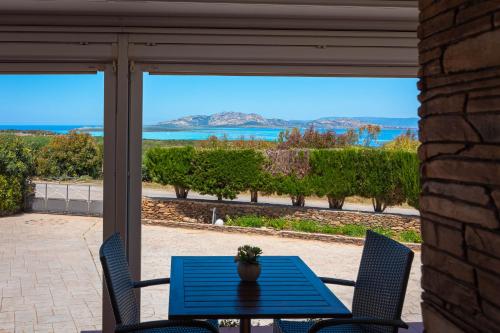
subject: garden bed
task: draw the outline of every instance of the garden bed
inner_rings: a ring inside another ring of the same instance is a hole
[[[221,226],[209,224],[185,222],[166,220],[143,219],[141,223],[153,225],[158,225],[170,227],[212,231],[223,232],[241,233],[263,235],[291,238],[329,242],[348,244],[363,246],[364,242],[364,238],[335,234],[327,234],[308,232],[304,232],[289,230],[279,230],[263,227],[259,228],[253,227],[246,227],[225,225]],[[420,250],[421,246],[419,243],[403,243],[414,250]]]

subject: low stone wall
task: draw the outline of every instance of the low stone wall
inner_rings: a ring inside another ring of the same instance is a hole
[[[409,216],[393,214],[361,212],[330,210],[331,209],[303,208],[282,205],[256,204],[236,202],[180,199],[157,199],[143,198],[142,207],[142,218],[150,220],[163,220],[179,222],[210,224],[212,220],[212,212],[215,207],[217,218],[245,216],[251,215],[273,217],[281,217],[289,219],[305,219],[314,220],[323,223],[337,226],[349,224],[356,224],[374,227],[382,227],[391,229],[397,232],[404,230],[420,231],[420,218],[416,216]]]

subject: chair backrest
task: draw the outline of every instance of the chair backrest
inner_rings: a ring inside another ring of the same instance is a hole
[[[353,297],[352,313],[354,317],[370,317],[382,319],[400,320],[404,300],[412,262],[414,254],[409,248],[389,238],[368,230],[366,238]],[[378,326],[365,326],[363,332],[372,333],[397,333],[397,328]]]
[[[106,284],[110,298],[115,318],[116,324],[130,325],[139,323],[140,319],[140,308],[134,293],[133,282],[131,277],[123,244],[119,234],[117,233],[105,240],[100,249],[100,259],[102,266]]]

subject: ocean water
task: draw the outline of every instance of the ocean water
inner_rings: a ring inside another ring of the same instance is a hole
[[[246,139],[244,140],[256,139],[269,141],[273,141],[277,140],[279,133],[284,129],[280,128],[244,128],[233,127],[229,128],[212,128],[165,131],[143,131],[143,139],[160,140],[205,140],[211,136],[215,136],[222,139],[225,135],[229,140]],[[65,134],[72,130],[83,128],[90,128],[94,127],[99,130],[94,131],[90,130],[88,131],[92,136],[101,137],[103,133],[98,126],[78,125],[4,125],[0,125],[0,130],[14,129],[15,130],[45,130],[54,132],[60,134]],[[392,140],[396,137],[406,132],[406,129],[382,129],[379,135],[378,142],[381,144]],[[336,133],[341,134],[345,133],[348,129],[335,129]]]

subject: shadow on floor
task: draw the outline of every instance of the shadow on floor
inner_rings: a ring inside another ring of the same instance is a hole
[[[408,323],[410,327],[408,330],[402,329],[399,330],[400,333],[422,333],[423,331],[423,323],[419,322],[415,323]],[[272,326],[259,326],[255,327],[252,327],[252,333],[272,333],[273,331]],[[240,328],[236,327],[222,327],[224,328],[220,328],[220,332],[223,333],[238,333]],[[81,333],[101,333],[101,331],[81,331]]]
[[[407,323],[410,327],[408,330],[402,329],[399,330],[400,333],[422,333],[423,331],[423,323],[419,322],[415,322],[413,323]],[[252,327],[252,333],[271,333],[274,331],[273,330],[272,326],[259,326],[255,327],[256,326]],[[222,327],[224,328],[220,328],[220,332],[223,333],[239,333],[239,328],[237,327]]]

